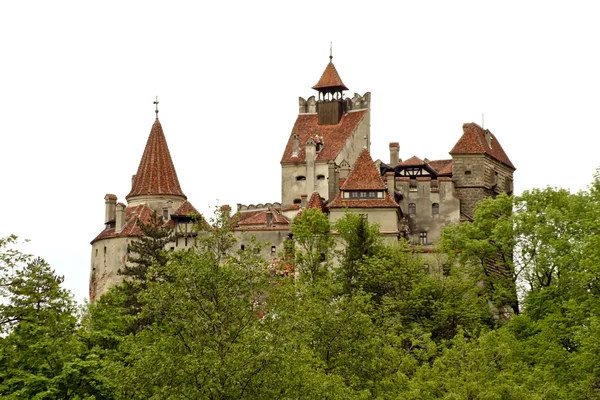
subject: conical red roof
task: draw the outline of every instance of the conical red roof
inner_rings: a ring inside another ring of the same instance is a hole
[[[131,192],[125,197],[129,200],[132,197],[144,195],[174,195],[186,198],[181,189],[164,134],[162,127],[158,119],[156,119],[153,125],[141,160],[133,183]]]
[[[343,190],[382,190],[386,188],[382,178],[367,149],[365,148],[358,157],[355,164],[348,177],[340,189]]]
[[[312,88],[316,90],[325,90],[329,89],[334,90],[349,90],[342,81],[332,61],[330,61],[327,66],[320,79],[318,83],[314,86]]]

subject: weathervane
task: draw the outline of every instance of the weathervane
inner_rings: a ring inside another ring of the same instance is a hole
[[[330,42],[330,54],[329,59],[330,57],[330,62],[332,62],[332,57],[333,59],[332,54],[332,42]]]
[[[156,118],[158,121],[158,112],[159,114],[158,106],[159,102],[158,101],[158,96],[156,96],[156,100],[152,103],[156,106],[155,112],[156,114]]]

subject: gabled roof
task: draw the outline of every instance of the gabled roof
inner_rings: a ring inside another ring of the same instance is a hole
[[[200,214],[191,203],[187,200],[185,200],[179,208],[172,213],[173,216],[181,216],[198,215]]]
[[[401,166],[421,166],[425,165],[425,162],[416,156],[412,156],[412,157],[404,161],[399,164]]]
[[[497,139],[489,130],[485,130],[475,123],[465,123],[463,126],[463,134],[450,152],[451,155],[464,154],[486,154],[499,161],[511,168],[515,169],[514,165],[511,162]],[[486,138],[486,134],[490,135],[490,147]]]
[[[386,188],[382,178],[367,149],[365,147],[362,151],[348,177],[340,188],[342,190],[383,190]]]
[[[345,90],[349,90],[342,81],[334,65],[331,60],[326,67],[320,79],[317,84],[312,87],[313,89],[321,91],[328,91]]]
[[[125,197],[129,200],[132,197],[143,195],[176,195],[186,198],[181,189],[164,134],[162,127],[158,119],[156,119],[153,125],[149,136],[133,183],[131,192]]]
[[[323,200],[320,196],[318,192],[317,193],[316,191],[312,193],[311,197],[308,202],[306,208],[316,208],[320,210],[324,213],[328,212],[327,211],[327,208],[324,201]]]
[[[327,161],[335,159],[365,116],[367,110],[360,110],[356,111],[351,111],[343,116],[337,125],[318,125],[318,114],[299,114],[294,125],[280,163],[293,163],[305,161],[305,144],[310,138],[314,139],[318,135],[323,145],[322,150],[316,154],[316,160],[322,160]],[[299,146],[299,151],[297,156],[292,156],[293,152],[293,141],[294,134],[298,134]]]

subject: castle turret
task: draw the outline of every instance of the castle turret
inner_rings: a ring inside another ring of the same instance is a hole
[[[345,102],[343,99],[343,92],[348,89],[342,81],[332,61],[332,55],[330,55],[330,61],[317,84],[311,87],[319,92],[317,105],[318,125],[336,125],[340,122],[341,118],[347,111]]]

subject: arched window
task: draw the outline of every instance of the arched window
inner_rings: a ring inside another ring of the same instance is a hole
[[[439,204],[437,203],[433,203],[432,206],[432,215],[438,215],[439,213]]]
[[[416,204],[414,203],[409,203],[408,207],[409,215],[415,215],[416,213]]]

